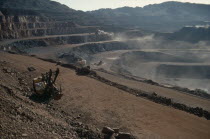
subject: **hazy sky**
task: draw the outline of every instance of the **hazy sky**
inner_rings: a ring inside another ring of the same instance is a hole
[[[102,8],[114,8],[126,6],[135,7],[137,6],[142,7],[149,4],[165,2],[170,0],[54,0],[66,5],[73,9],[86,11],[89,10],[94,10]],[[210,4],[210,0],[175,0],[178,1],[183,2],[200,3]]]

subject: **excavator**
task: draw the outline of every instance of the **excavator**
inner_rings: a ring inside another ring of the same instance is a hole
[[[57,68],[56,71],[52,71],[50,68],[49,72],[47,72],[44,74],[43,74],[39,77],[33,79],[33,87],[35,94],[36,95],[40,97],[45,97],[51,100],[52,99],[57,100],[61,99],[62,95],[63,97],[61,86],[59,89],[56,87],[56,83],[55,83],[58,76],[60,72],[59,68]]]

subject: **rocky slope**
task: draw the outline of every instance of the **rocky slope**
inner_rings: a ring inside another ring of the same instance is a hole
[[[68,21],[64,22],[52,20],[52,19],[41,16],[35,15],[15,15],[7,16],[1,12],[0,13],[0,40],[7,39],[14,39],[30,37],[37,36],[56,35],[66,34],[81,33],[95,32],[97,29],[97,27],[83,27],[75,24],[75,23]]]
[[[74,10],[66,6],[54,1],[48,0],[0,0],[0,11],[3,11],[7,13],[7,15],[25,15],[26,13],[30,15],[33,13],[34,14],[40,14],[53,19],[57,21],[68,21],[75,22],[81,24],[87,24],[92,21],[94,21],[91,15],[86,14],[85,12],[79,11]]]
[[[160,102],[152,102],[141,96],[142,92],[107,80],[99,77],[92,79],[90,77],[80,76],[76,75],[73,70],[51,63],[40,60],[35,58],[23,56],[4,53],[0,53],[1,65],[0,80],[2,95],[0,103],[2,108],[0,113],[1,117],[1,125],[0,130],[6,132],[0,132],[1,136],[5,137],[16,138],[24,137],[26,138],[37,137],[48,138],[52,137],[63,138],[101,138],[100,129],[105,126],[116,127],[125,132],[129,132],[139,138],[155,137],[159,137],[163,138],[167,137],[174,138],[178,135],[184,138],[208,138],[209,134],[208,130],[210,125],[208,120],[196,116],[174,108],[161,105],[163,103],[156,104]],[[54,69],[59,67],[61,71],[61,74],[57,83],[62,84],[64,96],[60,101],[52,101],[48,104],[44,104],[38,99],[31,97],[31,78],[35,77],[49,70],[49,68]],[[33,66],[36,70],[31,72],[26,68]],[[196,98],[200,101],[204,102],[204,100]],[[10,131],[11,128],[15,128],[15,130]],[[182,106],[176,104],[176,107]],[[174,124],[174,120],[176,120],[176,124]],[[138,95],[133,94],[138,93]]]
[[[11,138],[33,138],[31,139],[40,138],[45,138],[43,139],[52,138],[67,138],[71,139],[82,138],[96,138],[94,139],[103,138],[99,131],[86,125],[78,121],[80,113],[72,113],[74,112],[68,114],[60,109],[53,106],[56,106],[51,102],[47,102],[41,101],[35,97],[33,97],[32,84],[32,78],[40,75],[40,70],[35,68],[36,71],[30,72],[25,65],[18,66],[14,65],[14,61],[8,57],[5,59],[1,57],[0,63],[0,91],[1,89],[0,98],[0,136],[2,139]],[[5,54],[1,53],[2,57]]]
[[[96,26],[93,31],[93,27],[82,27],[79,25],[87,25],[95,19],[87,14],[83,12],[74,10],[64,5],[61,5],[60,3],[48,0],[20,0],[16,1],[12,0],[1,0],[0,3],[0,40],[5,39],[14,39],[35,36],[56,35],[63,34],[82,33],[93,32],[96,30]],[[96,22],[98,20],[95,20],[95,24]]]
[[[196,58],[190,53],[182,54],[186,57],[177,56],[178,52],[172,50],[176,48],[180,50],[194,48],[196,45],[186,42],[171,41],[164,39],[155,38],[151,32],[139,30],[131,30],[116,35],[106,32],[97,30],[100,28],[115,32],[119,32],[126,30],[127,25],[122,28],[120,24],[116,29],[111,25],[101,27],[95,26],[82,26],[89,24],[95,25],[98,21],[94,23],[90,23],[95,19],[83,12],[76,11],[58,3],[47,0],[0,0],[0,49],[10,53],[0,52],[0,89],[2,93],[0,95],[0,138],[85,138],[96,139],[104,138],[100,131],[104,126],[108,126],[119,129],[125,133],[129,132],[139,138],[177,138],[177,136],[184,138],[208,138],[209,134],[208,130],[210,126],[209,120],[210,116],[209,112],[210,108],[209,95],[201,92],[203,90],[193,91],[188,89],[168,87],[148,79],[141,80],[137,77],[129,75],[129,79],[126,75],[120,75],[117,73],[125,73],[126,69],[122,68],[114,62],[122,60],[121,65],[137,66],[146,68],[141,62],[176,62],[191,63],[209,60],[209,53],[202,54],[202,59]],[[64,97],[59,101],[47,101],[33,95],[32,83],[32,79],[48,71],[59,67],[61,71],[57,84],[62,86]],[[76,63],[79,58],[87,59],[87,64],[96,67],[96,71],[87,71],[91,73],[86,76],[79,75],[73,70],[78,69],[75,65],[68,63]],[[113,74],[108,72],[100,72],[100,67],[106,66],[108,60],[110,64],[109,70],[113,66],[118,66],[119,72]],[[206,48],[199,47],[198,51],[203,51],[208,52]],[[165,54],[166,50],[177,54]],[[36,71],[29,71],[28,67],[33,67]],[[30,56],[23,56],[13,53],[25,54]],[[163,67],[160,72],[164,69],[171,69]],[[210,68],[203,68],[208,71]],[[17,6],[22,9],[16,9]],[[128,134],[120,133],[127,136]],[[171,71],[176,72],[176,69]]]
[[[197,25],[199,26],[189,26],[185,27],[178,31],[167,36],[166,38],[170,39],[175,40],[187,41],[197,43],[195,42],[204,41],[210,41],[210,26],[208,25],[201,26]]]

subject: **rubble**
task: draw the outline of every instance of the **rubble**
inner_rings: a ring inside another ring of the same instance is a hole
[[[4,60],[0,60],[1,65],[2,64],[6,64],[8,62]]]
[[[57,65],[61,65],[62,63],[63,62],[59,61],[55,64]]]
[[[26,133],[22,134],[22,137],[27,137],[28,135],[29,134],[24,134]]]
[[[76,71],[78,75],[86,75],[90,74],[91,70],[89,66],[85,67],[79,68],[78,67]]]
[[[121,129],[117,128],[113,128],[114,132],[115,133],[119,133],[119,130]]]
[[[113,129],[109,127],[103,127],[102,132],[104,135],[104,139],[135,139],[135,137],[129,133],[119,132],[119,128],[113,128]]]
[[[28,71],[30,71],[31,72],[37,70],[33,67],[28,67],[28,69],[27,67]]]
[[[4,73],[12,73],[12,69],[10,68],[4,67],[3,70]]]
[[[103,65],[104,63],[104,62],[100,60],[98,63],[94,63],[94,65],[99,66]]]
[[[105,127],[102,129],[102,133],[105,134],[111,135],[115,133],[115,131],[109,127]]]
[[[18,77],[1,74],[5,77],[8,77],[11,81],[12,86],[10,87],[9,83],[9,79],[7,83],[0,81],[0,89],[3,93],[0,93],[0,110],[1,116],[1,120],[6,122],[0,124],[1,131],[0,136],[4,138],[29,138],[33,137],[38,138],[53,138],[51,137],[60,138],[73,138],[71,139],[81,138],[102,139],[101,135],[97,132],[91,129],[86,125],[80,122],[75,122],[79,124],[68,124],[71,122],[66,123],[65,119],[69,119],[72,123],[76,119],[71,120],[70,116],[66,113],[61,113],[51,105],[46,110],[44,104],[41,106],[34,102],[30,100],[26,96],[22,94],[25,93],[23,88],[27,88],[30,89],[29,81],[30,77],[27,72],[23,72],[27,76],[22,76]],[[19,84],[19,82],[23,82],[28,83],[25,85]],[[24,91],[16,91],[21,87]],[[62,124],[56,119],[62,120],[62,123],[66,124]],[[48,113],[47,116],[43,116],[43,114]],[[81,117],[81,114],[77,115]],[[30,72],[29,74],[34,74]],[[31,93],[33,92],[29,92],[29,94]],[[12,81],[17,80],[14,82]],[[22,71],[17,71],[20,72]],[[38,107],[38,112],[37,110]]]
[[[136,138],[129,133],[126,133],[120,132],[116,137],[116,139],[134,139]]]

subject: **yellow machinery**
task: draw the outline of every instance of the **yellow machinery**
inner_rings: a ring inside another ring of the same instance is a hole
[[[41,75],[43,76],[38,77],[33,79],[33,84],[34,92],[39,96],[43,96],[57,100],[59,100],[62,96],[62,91],[60,86],[60,89],[57,88],[55,82],[59,74],[59,69],[57,69],[54,73],[50,68],[50,71],[44,74]]]

